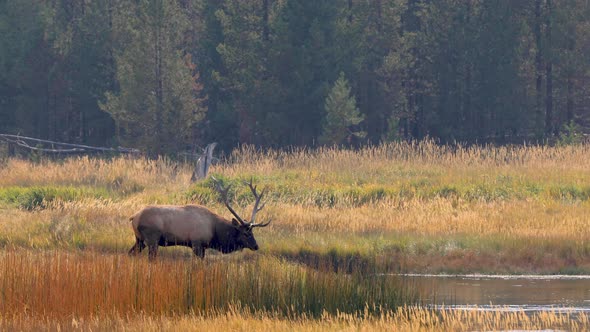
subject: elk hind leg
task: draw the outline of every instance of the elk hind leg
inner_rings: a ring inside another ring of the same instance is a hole
[[[137,255],[142,252],[146,245],[144,243],[142,239],[136,238],[136,242],[131,248],[128,252],[129,255],[133,256]]]

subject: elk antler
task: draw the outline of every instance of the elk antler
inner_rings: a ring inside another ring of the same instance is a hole
[[[215,177],[211,176],[212,179],[215,184],[217,190],[221,196],[223,200],[225,205],[228,209],[240,223],[244,226],[248,225],[248,223],[244,222],[242,218],[237,214],[229,204],[227,195],[231,186],[231,185],[226,186],[228,187],[223,188],[220,182]]]
[[[259,208],[259,206],[260,202],[266,190],[266,188],[265,187],[259,195],[257,192],[257,187],[253,185],[252,181],[252,177],[249,183],[246,183],[249,187],[255,198],[255,202],[252,213],[250,221],[250,227],[264,227],[270,224],[271,220],[265,223],[255,223],[255,219],[257,212],[258,212],[264,208],[265,204],[264,202]]]

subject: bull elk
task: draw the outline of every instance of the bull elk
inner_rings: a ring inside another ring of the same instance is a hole
[[[147,206],[135,214],[130,218],[135,236],[136,242],[129,251],[129,255],[138,255],[147,245],[149,259],[152,260],[156,258],[159,246],[185,246],[191,248],[196,256],[204,258],[206,248],[215,249],[223,253],[229,253],[246,248],[256,251],[259,247],[253,235],[253,228],[258,227],[267,227],[271,221],[264,223],[255,223],[256,214],[264,207],[264,203],[260,205],[265,189],[258,195],[257,187],[252,184],[252,180],[247,184],[254,196],[255,201],[250,221],[242,219],[229,204],[227,196],[230,186],[224,187],[213,177],[216,189],[220,194],[226,207],[234,217],[230,220],[220,216],[203,206],[197,205],[186,205],[182,206],[164,205]]]

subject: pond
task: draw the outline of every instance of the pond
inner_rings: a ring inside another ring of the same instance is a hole
[[[523,276],[501,275],[431,275],[407,274],[402,277],[414,284],[421,291],[423,304],[439,308],[490,311],[519,311],[536,312],[540,311],[581,312],[590,313],[590,276],[560,275],[533,275]]]

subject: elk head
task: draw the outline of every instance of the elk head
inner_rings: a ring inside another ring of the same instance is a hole
[[[250,182],[246,182],[255,198],[253,209],[250,220],[245,220],[239,216],[239,215],[231,206],[228,201],[228,193],[231,185],[224,187],[222,185],[218,180],[213,177],[212,178],[215,184],[216,189],[219,193],[225,205],[234,217],[232,220],[232,224],[238,231],[236,241],[239,246],[253,250],[258,250],[259,247],[254,237],[252,232],[255,227],[266,227],[271,223],[271,219],[264,223],[255,223],[256,214],[264,208],[265,203],[260,204],[266,189],[265,187],[259,195],[256,187],[250,178]]]

